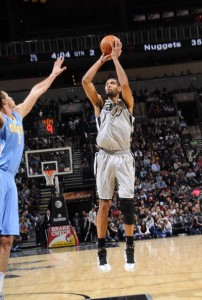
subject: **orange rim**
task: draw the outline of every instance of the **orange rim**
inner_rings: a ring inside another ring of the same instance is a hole
[[[49,176],[53,176],[56,172],[56,170],[45,170],[44,169],[43,174],[45,174]]]

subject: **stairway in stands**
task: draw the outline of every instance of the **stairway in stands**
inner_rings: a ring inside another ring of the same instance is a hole
[[[68,174],[63,177],[63,181],[62,184],[64,192],[71,191],[75,190],[79,188],[82,188],[83,184],[82,167],[82,159],[81,155],[82,155],[80,150],[78,150],[73,153],[73,172],[72,174]]]
[[[42,183],[41,181],[40,188],[40,194],[38,208],[39,206],[39,211],[40,215],[44,215],[48,207],[50,199],[51,199],[51,188],[48,186],[46,186],[45,178]]]
[[[30,231],[29,238],[28,240],[20,242],[20,247],[21,249],[25,249],[32,248],[37,246],[36,241],[36,235],[35,228],[32,228]],[[14,250],[13,252],[15,252]]]

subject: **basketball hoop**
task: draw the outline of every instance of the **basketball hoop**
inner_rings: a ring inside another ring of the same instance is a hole
[[[50,186],[54,185],[54,177],[57,172],[56,170],[45,170],[44,169],[43,174],[46,180],[46,186]]]

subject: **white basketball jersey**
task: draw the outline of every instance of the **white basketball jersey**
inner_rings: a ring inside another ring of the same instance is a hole
[[[124,102],[120,98],[115,104],[109,97],[105,102],[100,114],[96,119],[96,123],[98,131],[96,142],[97,142],[98,147],[104,149],[104,150],[117,151],[130,149],[132,135],[134,128],[134,121],[135,119],[129,111],[127,107]]]

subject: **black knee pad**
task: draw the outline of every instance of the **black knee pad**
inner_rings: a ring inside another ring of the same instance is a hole
[[[124,224],[130,225],[134,224],[134,203],[133,198],[120,198],[120,209],[124,217],[123,222],[124,220]]]

